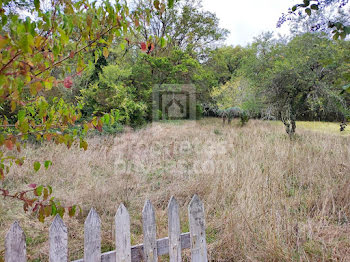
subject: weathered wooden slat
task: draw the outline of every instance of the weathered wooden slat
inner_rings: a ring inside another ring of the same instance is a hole
[[[156,233],[156,225],[155,214],[153,206],[150,201],[151,200],[147,200],[145,203],[142,213],[143,222],[144,248],[144,261],[149,262],[157,262],[158,260],[157,248]]]
[[[95,209],[93,208],[92,208],[89,213],[84,224],[84,261],[87,262],[100,262],[101,260],[101,222],[99,217]]]
[[[143,244],[139,244],[141,245],[136,245],[131,247],[131,261],[134,262],[139,262],[143,261]],[[169,248],[169,241],[168,237],[164,237],[166,238],[158,239],[157,242],[157,250],[158,256],[164,255],[168,254]],[[190,240],[190,233],[188,232],[186,233],[182,233],[181,236],[181,248],[184,249],[189,249],[191,245]],[[116,251],[114,250],[102,254],[101,257],[101,262],[111,262],[116,260]],[[85,261],[82,259],[79,259],[71,262],[81,262]]]
[[[11,226],[11,227],[6,236],[5,241],[5,262],[23,262],[27,261],[26,256],[26,248],[25,235],[22,229],[17,221],[15,221]]]
[[[146,201],[142,212],[144,239],[144,243],[131,247],[130,240],[130,219],[129,214],[125,206],[121,204],[115,216],[116,230],[116,250],[101,254],[101,221],[96,211],[92,208],[89,213],[84,225],[84,259],[75,260],[74,262],[137,262],[141,261],[154,262],[158,262],[158,256],[169,254],[170,262],[177,262],[181,261],[181,250],[191,248],[191,256],[193,262],[204,262],[208,261],[207,255],[205,229],[205,219],[204,206],[198,196],[194,195],[188,207],[189,216],[190,232],[181,234],[179,214],[179,207],[174,197],[170,198],[168,209],[169,237],[156,240],[156,224],[154,208],[149,200]],[[50,227],[49,241],[50,243],[50,262],[68,262],[68,237],[67,228],[58,214]],[[25,235],[18,222],[14,222],[6,236],[5,243],[5,262],[26,262],[26,250]]]
[[[170,238],[166,237],[157,240],[157,252],[158,256],[166,255],[169,254],[169,239]],[[143,244],[139,244],[139,245],[132,246],[131,250],[132,262],[138,262],[143,261]],[[190,233],[188,232],[186,233],[182,233],[180,237],[181,237],[181,248],[184,249],[189,249],[190,247]]]
[[[180,224],[179,211],[179,207],[177,202],[175,198],[172,196],[169,202],[168,207],[168,225],[169,247],[169,254],[170,262],[181,262],[181,237],[180,239],[181,231]]]
[[[129,214],[127,210],[123,204],[121,204],[118,209],[115,218],[115,225],[116,247],[116,262],[131,262],[131,256],[130,223],[130,219]]]
[[[189,220],[190,231],[191,241],[191,262],[204,262],[208,261],[207,256],[206,240],[205,227],[204,210],[204,206],[202,202],[197,195],[194,195],[190,203],[188,208]]]
[[[68,239],[67,228],[60,216],[60,215],[57,214],[52,223],[50,227],[49,234],[50,252],[49,256],[50,262],[67,262],[68,260]]]

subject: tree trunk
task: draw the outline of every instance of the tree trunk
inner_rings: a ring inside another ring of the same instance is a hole
[[[295,110],[292,104],[291,104],[289,109],[287,110],[286,110],[285,114],[282,114],[282,112],[280,112],[280,116],[281,120],[285,126],[286,132],[289,136],[291,138],[294,136],[296,128],[296,115]]]
[[[291,127],[290,134],[288,135],[293,136],[295,134],[296,126],[296,111],[294,105],[295,104],[291,104],[290,120],[291,124]]]

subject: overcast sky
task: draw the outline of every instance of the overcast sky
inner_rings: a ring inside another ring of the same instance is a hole
[[[254,37],[265,31],[275,31],[276,33],[286,34],[289,32],[288,25],[284,24],[279,30],[276,27],[277,22],[282,13],[287,11],[289,7],[292,7],[294,3],[299,3],[303,1],[299,0],[224,0],[203,0],[203,9],[216,13],[217,16],[220,20],[220,26],[227,29],[231,32],[225,44],[234,45],[245,45],[250,42],[252,42]]]

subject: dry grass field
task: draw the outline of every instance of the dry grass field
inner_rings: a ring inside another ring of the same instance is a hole
[[[76,218],[64,218],[69,230],[70,259],[77,259],[83,257],[83,222],[91,206],[96,208],[102,220],[102,251],[112,250],[114,245],[113,218],[119,203],[124,202],[129,210],[131,218],[132,244],[142,243],[142,224],[141,212],[145,200],[150,198],[156,209],[158,238],[167,236],[167,204],[172,194],[177,197],[181,207],[182,231],[188,231],[187,218],[187,206],[193,194],[197,193],[205,203],[208,248],[210,261],[350,261],[350,136],[334,132],[324,133],[297,127],[297,137],[292,141],[287,137],[282,126],[253,119],[245,127],[240,127],[236,121],[232,127],[223,127],[219,119],[204,119],[197,122],[158,123],[136,131],[128,131],[115,137],[97,137],[89,139],[89,149],[84,151],[75,146],[69,150],[62,146],[49,144],[38,147],[28,146],[24,153],[29,160],[21,168],[15,167],[4,182],[9,189],[27,188],[28,183],[52,184],[56,198],[67,205],[78,203],[84,212]],[[14,220],[19,220],[27,236],[27,253],[31,261],[48,261],[48,228],[51,220],[40,223],[29,214],[24,213],[20,203],[0,199],[0,257],[3,252],[5,234]],[[53,160],[52,168],[34,173],[31,166],[35,160]]]

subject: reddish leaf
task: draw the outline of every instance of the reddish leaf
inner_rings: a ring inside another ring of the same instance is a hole
[[[0,179],[3,180],[4,178],[4,171],[1,167],[0,169]]]
[[[147,51],[147,47],[145,42],[141,42],[141,49],[144,53],[145,52]]]
[[[76,206],[74,206],[76,205],[72,206],[68,208],[70,218],[71,217],[73,217],[75,215],[76,211]]]
[[[27,200],[25,198],[26,192],[24,191],[22,192],[20,192],[20,196],[19,199],[23,200]]]
[[[32,206],[36,200],[37,199],[27,199],[26,201],[30,207],[31,206]]]
[[[37,184],[29,184],[29,187],[34,189],[35,188],[37,187]]]
[[[73,83],[72,79],[69,75],[69,77],[66,77],[64,80],[64,84],[65,88],[69,88],[68,89],[72,87]]]
[[[23,206],[23,209],[26,213],[28,210],[28,204],[26,201]]]
[[[71,57],[69,58],[74,58],[75,52],[73,51],[71,51],[69,55]]]
[[[53,64],[54,60],[54,55],[51,51],[48,55],[48,57],[51,61]]]
[[[34,212],[38,209],[39,205],[39,203],[37,203],[32,210]]]
[[[14,149],[13,148],[13,142],[10,140],[6,140],[5,142],[5,146],[10,150]]]

